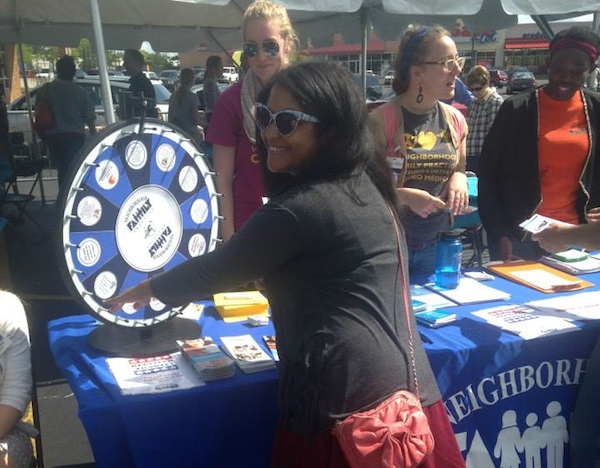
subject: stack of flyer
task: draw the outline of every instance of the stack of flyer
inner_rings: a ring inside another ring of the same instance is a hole
[[[206,337],[193,340],[178,340],[177,343],[183,356],[187,359],[191,366],[198,374],[203,381],[210,381],[235,376],[235,362],[228,356],[214,343],[210,337]]]
[[[243,372],[248,373],[252,373],[276,368],[275,363],[273,359],[262,349],[251,335],[227,336],[220,337],[225,350],[235,361]]]
[[[456,321],[457,317],[455,313],[439,309],[428,311],[416,312],[415,315],[417,322],[428,327],[432,328],[436,328],[449,323]]]

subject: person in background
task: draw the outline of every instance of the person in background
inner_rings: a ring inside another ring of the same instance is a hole
[[[201,145],[202,141],[202,137],[198,127],[200,122],[199,109],[199,100],[197,94],[189,91],[194,82],[195,76],[194,71],[188,67],[180,71],[179,84],[177,89],[171,96],[169,102],[169,122],[178,126],[191,136],[196,145]]]
[[[516,96],[504,102],[485,140],[480,159],[478,174],[479,181],[478,200],[480,218],[487,232],[492,260],[510,261],[515,258],[536,259],[545,253],[537,244],[525,235],[518,225],[536,213],[564,222],[577,225],[586,222],[586,214],[593,208],[600,207],[600,146],[598,142],[598,129],[600,125],[600,95],[583,87],[596,62],[600,45],[600,37],[589,28],[574,26],[556,34],[549,44],[548,73],[548,85]]]
[[[107,301],[113,311],[130,302],[136,307],[148,304],[152,296],[171,306],[221,291],[256,278],[263,278],[270,304],[280,359],[278,397],[280,418],[273,447],[271,468],[349,468],[332,429],[336,422],[360,410],[375,406],[399,389],[413,388],[406,312],[410,314],[411,329],[418,329],[406,293],[406,249],[401,226],[396,233],[397,197],[389,171],[373,134],[363,97],[348,70],[333,62],[306,62],[279,72],[258,95],[256,119],[260,134],[256,144],[270,201],[255,212],[238,232],[220,248],[147,280]],[[420,396],[435,439],[435,449],[419,468],[464,468],[464,462],[451,428],[441,396],[417,332],[413,337]]]
[[[43,138],[49,149],[52,162],[57,170],[59,190],[63,188],[68,174],[77,154],[84,144],[86,137],[86,124],[90,134],[96,134],[95,122],[96,118],[95,108],[91,99],[81,87],[73,81],[76,69],[73,56],[65,55],[56,62],[57,79],[43,86],[38,93],[37,103],[49,100],[52,114],[52,126],[44,133]]]
[[[491,83],[489,71],[484,66],[477,65],[470,70],[466,77],[466,84],[476,98],[470,105],[467,120],[469,131],[467,138],[467,170],[477,173],[480,154],[484,141],[503,102],[503,99],[490,84]]]
[[[21,420],[31,400],[31,393],[33,382],[31,367],[30,345],[27,318],[22,304],[18,297],[8,291],[0,291],[0,334],[3,344],[0,348],[0,467],[23,468],[30,468],[33,464],[33,447],[30,437],[35,436],[35,428]]]
[[[218,86],[218,81],[222,76],[223,70],[222,57],[215,55],[211,55],[206,61],[206,66],[204,86],[204,98],[205,104],[204,109],[206,121],[210,123],[212,112],[220,94],[220,90]],[[208,130],[205,127],[205,132]]]
[[[249,69],[242,81],[233,85],[222,93],[213,111],[206,140],[213,145],[214,170],[219,174],[216,182],[218,191],[223,195],[220,200],[220,213],[224,218],[220,226],[222,239],[226,241],[240,228],[254,211],[262,205],[263,190],[261,172],[256,151],[256,133],[253,106],[259,91],[272,76],[288,64],[297,39],[285,8],[277,3],[266,0],[261,0],[251,3],[245,12],[242,26],[243,37],[245,42],[243,48],[249,64]]]
[[[130,83],[129,90],[133,96],[139,97],[143,95],[144,98],[151,100],[149,105],[146,109],[146,117],[158,118],[158,111],[156,107],[156,95],[152,83],[143,72],[144,62],[144,58],[140,51],[133,49],[128,49],[124,52],[123,61],[123,65],[128,76],[130,76],[129,83]],[[126,117],[139,116],[139,112],[135,106],[128,106]]]
[[[375,109],[372,115],[379,129],[379,138],[385,142],[387,160],[394,172],[401,204],[408,208],[403,217],[409,251],[409,266],[411,275],[430,275],[435,269],[437,235],[451,227],[451,215],[460,214],[468,205],[468,190],[465,172],[466,160],[465,145],[468,131],[464,116],[455,108],[441,102],[441,99],[452,99],[455,91],[455,80],[464,64],[448,31],[439,26],[410,29],[402,37],[396,61],[394,88],[398,94],[389,102]]]

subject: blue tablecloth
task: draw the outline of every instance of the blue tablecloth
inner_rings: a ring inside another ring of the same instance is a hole
[[[470,468],[525,466],[525,458],[538,454],[542,463],[540,467],[568,467],[568,420],[579,385],[585,374],[586,360],[600,333],[600,322],[590,321],[580,324],[578,331],[526,341],[498,329],[474,317],[470,312],[504,302],[455,307],[459,319],[455,323],[436,329],[420,328],[420,333],[432,342],[424,345],[435,373],[460,446]],[[276,417],[276,370],[246,375],[238,371],[234,378],[209,383],[204,387],[154,395],[122,396],[106,366],[106,356],[88,347],[87,336],[98,324],[90,315],[63,317],[49,323],[50,344],[57,363],[67,377],[79,404],[79,415],[87,432],[98,467],[164,467],[168,466],[239,467],[267,468]],[[214,337],[251,333],[262,346],[261,335],[273,332],[271,327],[250,328],[244,324],[224,324],[209,307],[202,319],[203,333]],[[510,302],[520,303],[550,296],[499,278],[487,284],[512,294]],[[600,286],[600,274],[591,274],[585,277]],[[552,465],[550,458],[562,460]]]

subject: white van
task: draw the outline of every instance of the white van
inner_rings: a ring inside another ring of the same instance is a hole
[[[232,66],[224,66],[223,69],[222,79],[230,83],[238,82],[239,78],[238,72],[236,68]]]

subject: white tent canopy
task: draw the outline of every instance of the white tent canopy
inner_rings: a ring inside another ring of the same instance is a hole
[[[180,51],[205,47],[209,50],[234,50],[242,41],[240,30],[243,13],[251,0],[1,0],[0,5],[0,42],[71,46],[77,45],[82,37],[94,38],[98,53],[100,73],[104,93],[110,93],[103,50],[110,49],[140,48],[142,41],[149,41],[155,51]],[[303,44],[310,38],[315,47],[331,44],[335,32],[341,33],[347,43],[363,41],[363,59],[366,59],[366,39],[370,30],[383,40],[397,39],[409,23],[431,24],[435,22],[452,29],[458,17],[472,30],[480,31],[506,28],[517,24],[517,14],[540,15],[582,14],[600,10],[600,0],[469,0],[450,2],[444,0],[280,0],[290,10],[290,16]],[[108,115],[112,117],[112,109],[106,109]],[[112,102],[106,94],[103,101]]]

